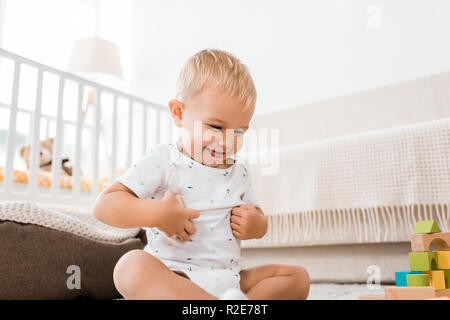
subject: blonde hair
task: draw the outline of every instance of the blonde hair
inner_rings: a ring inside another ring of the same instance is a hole
[[[244,109],[254,107],[256,103],[256,91],[253,80],[246,66],[240,62],[240,60],[228,52],[216,49],[205,49],[198,52],[188,59],[182,68],[176,83],[175,94],[176,99],[183,101],[187,98],[193,97],[202,91],[206,84],[213,85],[215,89],[225,91],[244,105]]]

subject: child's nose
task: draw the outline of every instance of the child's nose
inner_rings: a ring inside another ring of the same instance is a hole
[[[233,144],[233,140],[232,138],[228,139],[223,138],[219,143],[219,145],[223,152],[225,152],[231,148],[232,148]]]

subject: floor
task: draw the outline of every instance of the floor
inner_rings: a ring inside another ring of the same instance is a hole
[[[310,288],[310,292],[308,300],[358,300],[359,295],[373,294],[380,295],[384,295],[384,286],[382,285],[380,289],[369,289],[366,284],[347,284],[325,283],[312,283]],[[124,300],[122,299],[113,299],[116,300]]]
[[[359,295],[364,295],[368,294],[373,295],[384,295],[384,287],[382,284],[379,288],[369,289],[367,284],[346,284],[324,283],[312,283],[310,288],[310,292],[308,300],[358,300]]]

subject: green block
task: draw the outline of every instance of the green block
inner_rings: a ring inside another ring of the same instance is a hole
[[[409,254],[410,268],[411,271],[426,271],[437,270],[437,253],[435,252],[410,252]]]
[[[420,271],[398,271],[400,272],[395,272],[395,276],[396,286],[403,287],[407,287],[407,275],[412,274],[422,274],[422,272]]]
[[[444,272],[445,281],[445,285],[446,289],[450,289],[450,270],[444,270],[440,269]]]
[[[429,274],[408,274],[406,278],[407,278],[407,285],[408,287],[415,286],[430,286],[430,278]]]
[[[436,220],[425,220],[421,221],[418,221],[415,227],[414,234],[422,234],[437,233],[441,232],[441,230],[435,221]]]

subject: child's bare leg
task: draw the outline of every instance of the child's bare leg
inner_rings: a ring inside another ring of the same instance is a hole
[[[275,264],[260,266],[242,270],[240,273],[241,279],[240,283],[241,289],[247,296],[251,300],[259,299],[264,300],[274,300],[278,299],[291,300],[303,300],[307,298],[309,294],[310,285],[310,281],[308,273],[303,267],[291,265]]]
[[[150,299],[173,300],[210,300],[218,299],[201,288],[191,281],[173,272],[161,261],[150,254],[142,250],[132,250],[123,255],[119,260],[114,268],[113,279],[116,287],[123,297],[127,299]]]

